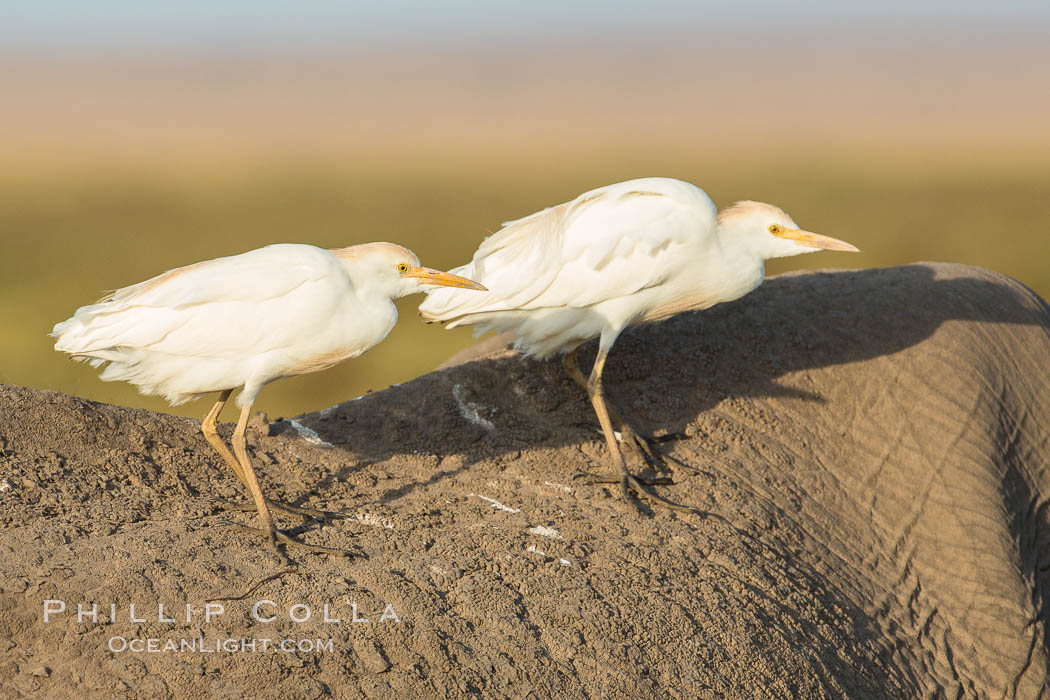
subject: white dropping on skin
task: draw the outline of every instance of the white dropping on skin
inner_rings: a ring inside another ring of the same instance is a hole
[[[544,485],[560,490],[566,493],[572,493],[573,489],[570,487],[563,484],[555,483],[557,482],[543,481]]]
[[[471,493],[469,496],[481,499],[491,504],[493,508],[499,510],[510,513],[519,513],[520,510],[505,505],[495,499],[481,495]]]
[[[527,530],[528,533],[555,539],[564,539],[563,536],[554,529],[546,526],[535,526]]]
[[[318,415],[323,419],[330,417],[332,413],[343,404],[337,404],[330,407],[323,409],[319,411]]]
[[[335,447],[321,438],[318,433],[306,426],[294,420],[289,420],[290,425],[295,429],[297,433],[309,443],[318,445],[323,447],[330,448]]]
[[[491,431],[495,429],[494,424],[480,415],[479,410],[481,406],[466,399],[463,387],[459,384],[454,384],[452,392],[453,396],[456,402],[461,416],[470,423],[480,426],[487,431]]]
[[[357,514],[351,517],[352,519],[364,524],[390,530],[394,529],[394,524],[389,520],[385,518],[371,514]]]

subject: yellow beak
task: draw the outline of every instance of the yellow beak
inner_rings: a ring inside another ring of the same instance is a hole
[[[441,286],[470,289],[482,291],[488,291],[486,287],[470,279],[445,272],[423,267],[413,267],[403,274],[403,276],[418,279],[423,283]]]
[[[780,232],[775,234],[778,237],[795,241],[807,246],[819,249],[850,252],[861,252],[858,248],[844,241],[815,233],[793,229],[785,229]]]

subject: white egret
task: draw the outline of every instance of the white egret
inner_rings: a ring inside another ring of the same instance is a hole
[[[623,425],[623,437],[649,453],[651,438],[643,437],[606,404],[601,377],[609,351],[622,330],[629,325],[662,320],[681,312],[705,308],[741,297],[762,284],[765,260],[825,250],[858,251],[846,242],[801,230],[782,209],[758,202],[742,201],[720,212],[704,191],[688,183],[667,178],[647,178],[623,182],[586,192],[575,199],[509,223],[482,243],[469,263],[451,271],[483,283],[490,291],[481,296],[450,289],[435,290],[419,307],[424,320],[446,322],[449,328],[464,324],[476,324],[479,333],[491,329],[513,333],[517,349],[540,359],[561,353],[568,374],[588,392],[619,476],[610,482],[619,483],[622,497],[630,502],[629,488],[673,506],[647,489],[629,472],[613,431],[612,419]],[[585,379],[577,366],[576,353],[582,343],[598,337],[598,351],[589,379]]]
[[[275,528],[270,509],[304,515],[318,515],[324,512],[296,508],[264,498],[246,449],[245,431],[255,397],[264,385],[277,379],[322,370],[367,351],[385,338],[398,320],[394,298],[443,286],[483,291],[483,286],[460,276],[421,267],[415,253],[392,243],[371,243],[333,250],[298,244],[280,244],[174,269],[146,281],[113,292],[95,304],[79,307],[73,317],[54,326],[55,348],[96,367],[108,363],[101,375],[103,381],[129,381],[145,394],[162,394],[173,406],[215,391],[219,398],[202,422],[202,433],[247,488],[271,546],[287,561],[278,544],[301,546],[316,552],[344,553],[340,550],[306,545]],[[232,391],[239,388],[240,415],[232,437],[233,455],[218,435],[215,422]]]

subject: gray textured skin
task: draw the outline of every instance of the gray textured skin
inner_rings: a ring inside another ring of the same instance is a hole
[[[1050,314],[1044,302],[1015,281],[974,267],[935,265],[775,277],[743,300],[626,333],[613,349],[605,378],[610,397],[652,428],[684,431],[690,437],[669,445],[670,462],[688,465],[662,493],[708,514],[640,517],[603,488],[570,482],[572,470],[609,468],[587,401],[556,363],[527,362],[499,349],[403,385],[297,419],[336,448],[309,446],[283,421],[251,439],[268,494],[386,518],[392,529],[347,521],[304,535],[320,545],[343,546],[352,532],[367,558],[349,561],[299,557],[309,576],[281,578],[251,597],[291,602],[346,596],[395,602],[405,613],[404,625],[337,633],[337,655],[304,656],[306,668],[264,657],[174,658],[160,654],[113,659],[90,628],[40,623],[39,605],[44,598],[199,601],[270,574],[276,565],[242,536],[221,527],[207,494],[232,487],[192,422],[23,389],[0,387],[0,473],[15,486],[0,498],[0,639],[0,685],[23,693],[93,687],[163,694],[233,688],[242,693],[338,690],[350,696],[435,693],[669,695],[717,697],[1041,697],[1046,694],[1050,579]],[[249,636],[259,631],[236,616],[226,617],[224,633]],[[527,533],[536,524],[556,528],[563,540]],[[476,495],[494,498],[518,512],[496,510]],[[31,674],[41,663],[54,670],[49,678]]]

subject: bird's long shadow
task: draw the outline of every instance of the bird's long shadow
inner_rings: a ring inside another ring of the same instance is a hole
[[[777,381],[788,373],[864,361],[896,353],[923,342],[949,321],[1048,326],[1048,305],[1019,283],[994,274],[960,266],[917,264],[893,268],[792,274],[772,278],[753,293],[737,301],[626,331],[613,348],[604,378],[609,397],[656,429],[678,430],[729,397],[790,397],[823,402],[821,393],[782,385]],[[427,374],[405,384],[298,419],[331,444],[348,448],[368,462],[384,460],[398,454],[461,454],[473,462],[540,445],[556,447],[595,438],[593,412],[583,392],[565,376],[558,361],[532,362],[506,353]],[[586,367],[594,352],[592,343],[581,351],[581,365]]]

